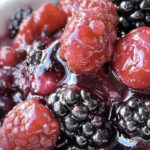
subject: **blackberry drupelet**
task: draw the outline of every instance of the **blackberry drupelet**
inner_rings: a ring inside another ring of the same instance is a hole
[[[119,17],[118,30],[118,39],[123,37],[129,32],[134,29],[138,27],[145,26],[150,26],[150,0],[112,0],[112,1],[115,5],[117,9]]]
[[[45,44],[41,42],[38,42],[34,44],[32,49],[30,51],[27,56],[27,61],[28,71],[30,74],[34,72],[42,72],[40,71],[46,72],[50,72],[57,73],[60,77],[61,79],[64,76],[65,72],[64,66],[62,64],[57,58],[58,56],[59,58],[58,54],[60,47],[60,42],[61,41],[57,40],[53,42],[48,46]]]
[[[141,97],[139,98],[133,98],[135,97],[131,98],[127,101],[121,103],[118,108],[116,112],[116,121],[117,125],[116,125],[119,129],[120,133],[122,133],[129,138],[135,137],[139,137],[144,140],[150,140],[150,101],[145,99]]]
[[[32,8],[28,7],[26,8],[20,9],[17,11],[11,16],[8,28],[9,28],[10,38],[14,38],[18,32],[20,23],[21,23],[23,19],[24,19],[32,13]]]
[[[108,120],[108,112],[107,107],[104,101],[95,97],[89,92],[84,90],[80,90],[75,88],[66,88],[62,89],[61,89],[54,93],[50,95],[48,99],[47,104],[54,115],[58,120],[60,124],[61,134],[60,138],[58,141],[56,149],[66,150],[66,149],[70,150],[77,149],[91,149],[102,148],[110,146],[111,144],[114,140],[116,136],[116,131],[113,127],[111,121]]]

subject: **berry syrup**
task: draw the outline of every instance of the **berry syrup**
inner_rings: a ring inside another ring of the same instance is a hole
[[[39,79],[39,76],[46,73],[50,74],[54,74],[56,81],[56,86],[54,91],[58,88],[65,86],[63,85],[70,86],[74,85],[76,86],[87,89],[101,98],[107,101],[107,102],[110,107],[110,119],[113,118],[113,110],[117,103],[127,100],[133,96],[138,98],[138,95],[143,95],[146,97],[150,97],[149,92],[143,91],[144,92],[134,90],[129,88],[120,82],[120,81],[114,72],[112,68],[110,63],[106,63],[97,75],[80,75],[73,73],[67,65],[67,63],[62,60],[59,55],[60,47],[60,38],[63,31],[64,30],[60,30],[60,31],[54,34],[50,38],[46,38],[40,39],[36,42],[42,42],[46,45],[46,49],[41,50],[43,58],[43,61],[33,66],[28,64],[28,58],[30,50],[35,50],[34,46],[30,46],[26,48],[27,57],[19,64],[13,67],[0,68],[0,124],[1,124],[6,115],[17,103],[21,102],[26,99],[33,98],[38,98],[45,105],[47,100],[50,94],[39,94],[38,91],[40,84],[33,84],[33,79]],[[111,146],[110,149],[117,150],[121,150],[134,149],[132,150],[144,149],[148,150],[150,147],[148,143],[140,141],[137,139],[126,139],[123,135],[118,133],[117,141],[113,144],[114,149]],[[114,147],[114,144],[117,145]]]

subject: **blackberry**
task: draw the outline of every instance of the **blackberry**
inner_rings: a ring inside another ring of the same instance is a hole
[[[124,37],[127,33],[136,28],[143,26],[150,26],[150,0],[112,0],[112,1],[115,5],[117,9],[119,17],[118,30],[118,39]]]
[[[33,45],[33,49],[30,50],[28,55],[27,56],[27,60],[28,72],[30,73],[34,72],[33,71],[36,67],[37,66],[41,63],[42,63],[42,59],[44,54],[42,53],[45,53],[41,50],[45,50],[47,48],[45,44],[41,42],[38,42]]]
[[[119,129],[120,133],[123,133],[128,138],[139,137],[144,140],[150,140],[150,101],[145,99],[141,97],[139,98],[133,98],[135,97],[131,98],[127,101],[124,102],[120,104],[119,105],[118,109],[116,111],[116,119],[117,125],[116,125]]]
[[[58,80],[63,78],[63,77],[65,74],[65,68],[64,68],[62,60],[59,58],[59,54],[58,54],[60,47],[60,42],[61,41],[57,40],[53,42],[48,46],[41,42],[38,42],[34,44],[33,49],[31,49],[27,57],[27,69],[29,73],[30,74],[35,73],[33,74],[38,74],[42,72],[56,73],[56,76]]]
[[[111,145],[111,144],[114,140],[116,136],[116,131],[112,125],[111,121],[108,120],[108,113],[107,106],[104,101],[95,97],[89,92],[85,90],[79,90],[75,88],[67,88],[62,90],[60,90],[50,95],[48,99],[47,104],[52,112],[52,113],[58,120],[60,124],[61,135],[59,140],[58,141],[56,149],[66,150],[66,149],[70,150],[77,149],[90,149],[103,148]]]
[[[20,23],[21,23],[23,19],[24,19],[32,13],[32,8],[28,7],[26,8],[20,9],[18,10],[11,16],[10,21],[8,26],[10,35],[10,38],[14,38],[18,32]]]

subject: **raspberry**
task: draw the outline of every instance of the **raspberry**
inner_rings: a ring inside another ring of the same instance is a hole
[[[61,38],[62,47],[60,53],[61,57],[68,62],[69,66],[75,73],[79,74],[90,73],[97,73],[104,63],[105,63],[110,60],[111,55],[113,51],[113,45],[116,39],[116,35],[117,17],[113,4],[109,2],[105,2],[105,6],[108,10],[109,11],[105,11],[103,7],[99,4],[98,7],[94,7],[80,11],[69,21]],[[101,3],[102,1],[98,2]]]
[[[149,141],[150,137],[150,121],[149,117],[150,111],[150,102],[148,98],[145,98],[139,95],[138,97],[131,97],[131,98],[124,102],[119,103],[116,108],[116,120],[115,120],[117,128],[118,128],[120,133],[122,133],[126,137],[130,139],[130,138],[139,137],[143,139],[144,140]]]
[[[59,4],[60,8],[64,13],[65,11],[65,14],[69,17],[73,15],[73,14],[79,10],[79,8],[81,0],[60,0]]]
[[[35,39],[42,35],[49,35],[62,28],[63,27],[64,27],[66,21],[64,13],[60,12],[57,7],[53,5],[50,3],[45,3],[39,8],[35,11],[34,12],[33,14],[28,17],[21,23],[19,32],[15,40],[14,41],[14,47],[17,47],[22,44],[29,44]]]
[[[48,106],[53,110],[54,114],[60,123],[61,129],[61,133],[60,138],[58,141],[56,149],[58,148],[61,149],[96,149],[109,147],[115,138],[116,136],[116,132],[111,123],[107,118],[108,112],[107,106],[103,100],[98,98],[90,92],[85,90],[83,90],[76,88],[63,88],[65,89],[61,89],[54,93],[49,96],[47,103]]]
[[[107,13],[111,15],[115,15],[116,17],[117,13],[117,12],[114,4],[109,1],[111,0],[102,0],[104,1],[96,0],[84,0],[86,1],[82,1],[80,6],[80,10],[87,9],[89,9],[97,7],[101,8],[101,11],[105,13]],[[115,18],[108,18],[113,20],[114,19],[115,19],[114,21],[116,21],[116,19]]]
[[[150,87],[150,80],[149,75],[150,77],[150,70],[149,72],[150,66],[150,59],[149,61],[150,55],[150,27],[141,27],[133,31],[128,34],[117,43],[113,59],[112,64],[113,62],[113,67],[115,71],[118,75],[122,82],[128,86],[137,89],[146,89]]]
[[[10,38],[14,38],[18,32],[20,23],[24,20],[22,19],[24,19],[32,13],[32,8],[28,7],[26,8],[20,9],[18,10],[11,16],[8,28],[9,28],[10,36]]]
[[[24,52],[20,52],[15,49],[12,48],[8,46],[5,46],[1,48],[0,51],[0,66],[14,66],[20,62],[20,61],[24,59],[25,55]]]
[[[0,147],[6,150],[23,149],[27,149],[31,150],[38,149],[48,149],[52,150],[59,135],[59,127],[58,123],[51,115],[47,108],[41,104],[39,102],[37,99],[32,99],[21,103],[14,107],[8,114],[4,121],[3,125],[0,130]]]

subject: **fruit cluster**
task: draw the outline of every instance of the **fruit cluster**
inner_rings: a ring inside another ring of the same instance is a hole
[[[32,8],[22,8],[13,14],[8,25],[9,37],[12,41],[7,45],[0,47],[0,149],[9,150],[94,150],[98,149],[113,150],[125,150],[129,149],[136,150],[150,150],[150,84],[150,14],[150,0],[60,0],[58,8],[50,3],[44,3],[40,7],[33,11]]]

